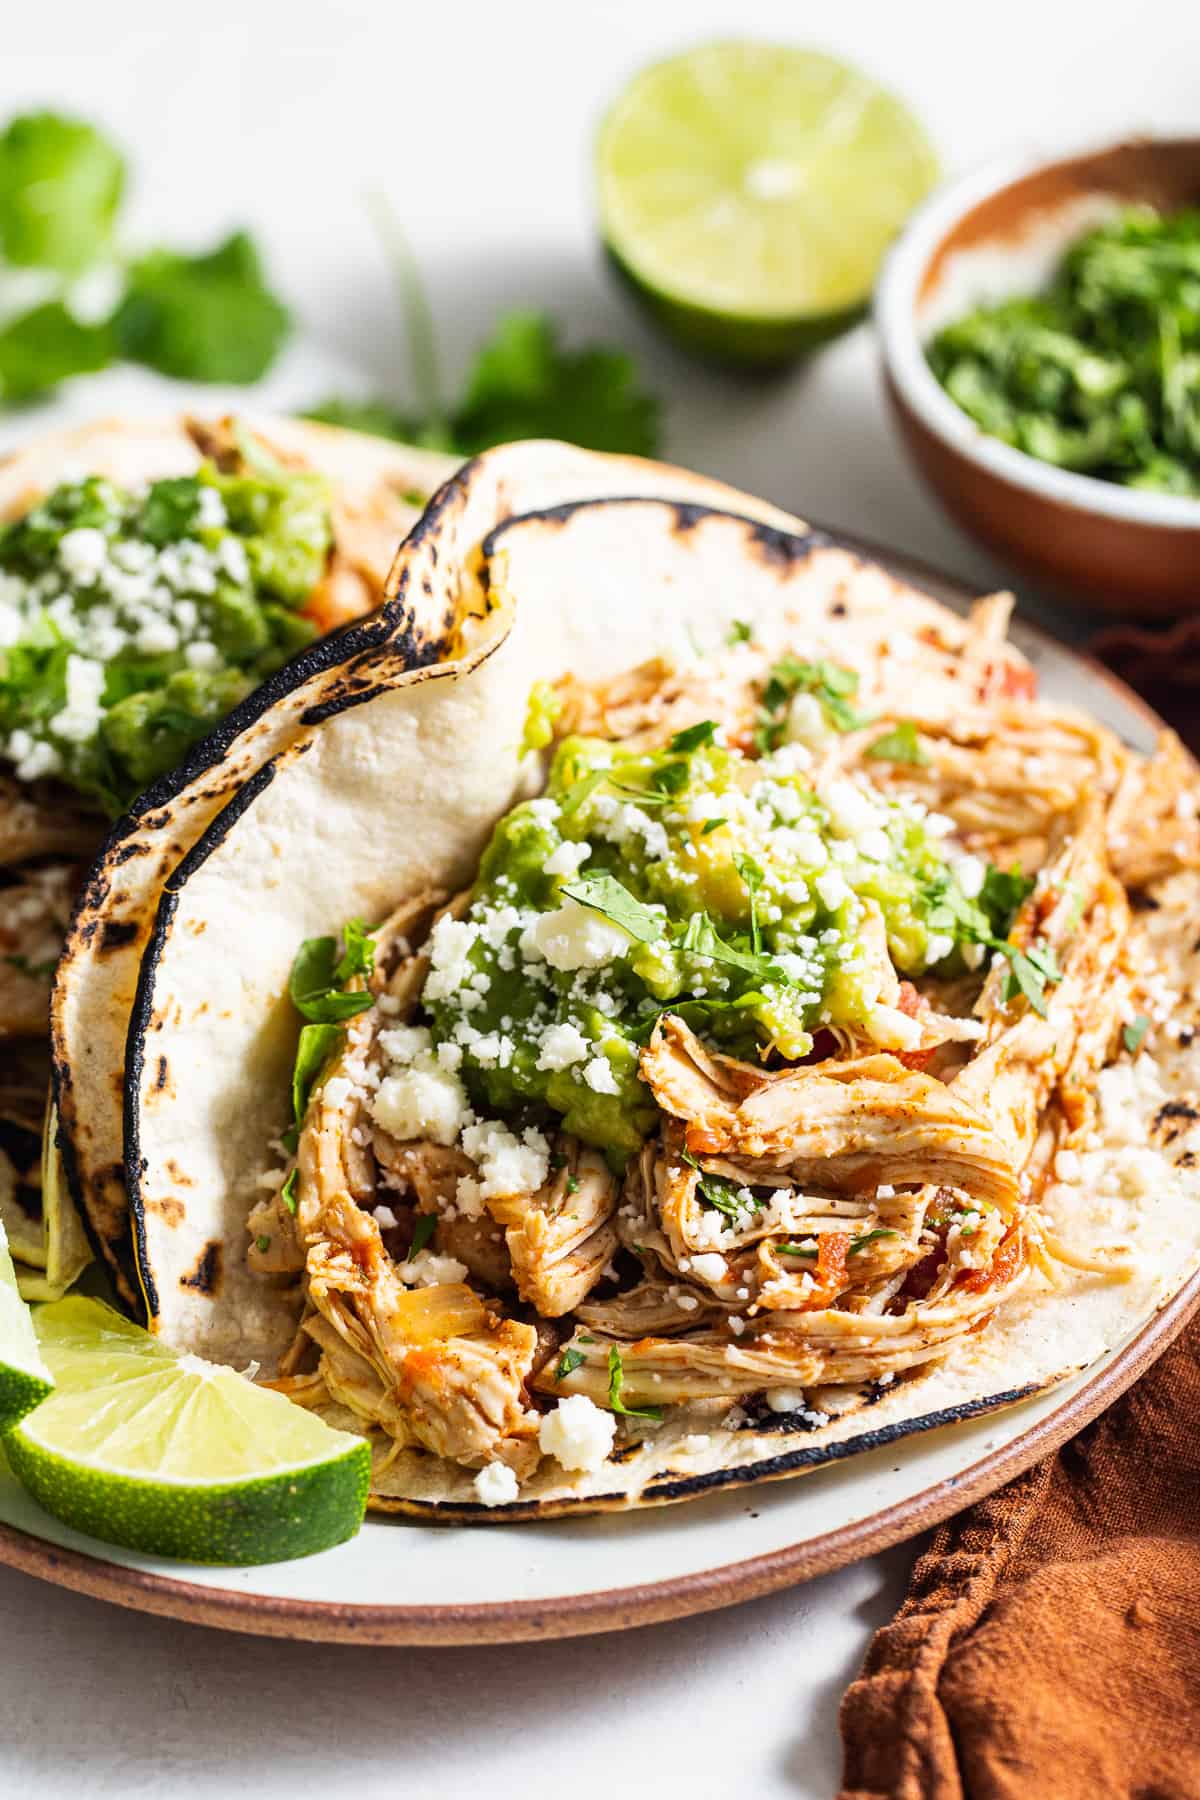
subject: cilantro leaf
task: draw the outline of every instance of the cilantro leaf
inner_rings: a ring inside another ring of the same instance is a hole
[[[777,1254],[793,1256],[809,1259],[816,1259],[819,1254],[818,1248],[788,1242],[776,1245]]]
[[[130,265],[127,292],[112,321],[123,355],[167,375],[202,382],[252,383],[267,373],[290,331],[290,314],[266,284],[257,250],[249,234],[238,230],[207,254],[189,256],[166,250],[151,251]]]
[[[298,1201],[297,1193],[299,1173],[298,1167],[293,1167],[282,1186],[280,1193],[280,1199],[289,1212],[295,1215],[297,1211]],[[265,1243],[260,1238],[258,1246],[261,1251],[269,1245],[269,1238]]]
[[[874,741],[865,752],[866,758],[919,766],[927,765],[930,759],[920,743],[914,721],[906,720],[900,722],[891,730]]]
[[[561,1382],[586,1361],[583,1352],[573,1346],[568,1346],[564,1352],[557,1365],[554,1378],[556,1382]]]
[[[1006,1003],[1020,993],[1041,1017],[1047,1016],[1045,989],[1047,984],[1057,983],[1062,977],[1052,950],[1031,948],[1023,950],[1010,942],[991,940],[991,947],[1008,960],[1011,970],[1002,995]]]
[[[0,398],[5,404],[19,403],[50,390],[72,377],[99,371],[111,364],[116,349],[108,324],[84,324],[77,320],[61,301],[49,301],[9,321],[0,332]]]
[[[980,908],[988,915],[996,935],[1005,936],[1018,909],[1033,890],[1035,883],[1033,878],[1025,876],[1016,863],[1007,872],[990,863],[986,869],[978,901]]]
[[[1148,1031],[1151,1022],[1147,1015],[1140,1014],[1124,1026],[1122,1035],[1125,1048],[1132,1055],[1137,1053]]]
[[[346,958],[339,964],[337,954],[337,940],[331,936],[304,940],[294,960],[289,978],[289,994],[298,1011],[308,1020],[320,1023],[330,1023],[348,1018],[368,1008],[373,1003],[370,994],[365,992],[340,992],[340,981],[348,977],[339,974]],[[365,956],[368,950],[373,960],[373,941],[368,939],[355,954]],[[361,921],[353,921],[354,925],[361,927]]]
[[[12,119],[0,138],[0,247],[8,264],[49,269],[71,276],[80,274],[97,262],[109,247],[125,181],[125,162],[117,148],[89,123],[48,112],[25,114]]]
[[[752,626],[745,620],[733,619],[730,625],[726,640],[727,645],[731,647],[741,643],[749,643],[752,639]]]
[[[327,1060],[341,1044],[344,1034],[338,1025],[327,1023],[305,1024],[300,1032],[293,1071],[292,1090],[294,1123],[297,1128],[301,1127],[311,1092]]]
[[[351,918],[343,928],[342,937],[344,952],[334,971],[334,982],[344,983],[356,975],[360,975],[368,981],[374,970],[375,948],[374,936],[367,931],[364,921],[360,918]]]
[[[786,971],[767,954],[740,951],[723,940],[706,912],[691,913],[678,945],[680,949],[738,968],[761,982],[772,981],[794,986]],[[747,996],[740,997],[744,1002]]]
[[[563,884],[562,893],[608,918],[639,942],[647,944],[657,942],[665,932],[663,920],[638,901],[620,881],[606,872],[598,871],[591,873],[580,873],[573,882]]]
[[[427,1248],[435,1233],[437,1221],[437,1215],[433,1213],[423,1213],[418,1216],[414,1229],[408,1257],[414,1257]]]
[[[781,658],[771,666],[763,692],[762,705],[754,735],[756,745],[762,754],[778,749],[783,741],[788,705],[798,693],[811,693],[818,699],[827,720],[838,731],[845,732],[869,722],[849,703],[849,697],[857,692],[859,681],[858,674],[825,660],[807,662],[789,655]]]
[[[717,727],[714,720],[706,720],[676,732],[669,742],[669,749],[674,753],[689,754],[702,746],[711,744],[714,740]]]
[[[450,420],[454,445],[468,455],[499,443],[534,437],[560,438],[590,449],[652,455],[658,443],[657,402],[638,386],[634,361],[624,352],[591,347],[568,351],[560,347],[557,328],[545,314],[516,310],[501,317],[477,355],[463,403]]]
[[[727,819],[723,817],[716,817],[707,819],[701,829],[701,837],[706,837],[727,823]]]
[[[622,1360],[618,1349],[614,1346],[609,1349],[608,1361],[609,1387],[608,1397],[610,1409],[616,1413],[658,1422],[662,1421],[664,1409],[660,1407],[634,1408],[626,1406],[621,1398],[624,1378]]]
[[[682,1152],[682,1160],[698,1172],[697,1191],[703,1201],[710,1207],[720,1212],[734,1222],[741,1221],[748,1210],[760,1210],[764,1203],[762,1198],[751,1193],[750,1201],[746,1205],[739,1198],[740,1189],[727,1179],[704,1170],[698,1161],[685,1148]]]

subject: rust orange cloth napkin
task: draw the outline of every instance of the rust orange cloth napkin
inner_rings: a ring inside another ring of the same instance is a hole
[[[914,1568],[908,1595],[895,1619],[876,1634],[860,1676],[843,1700],[844,1781],[840,1800],[1196,1800],[1200,1795],[1200,1323],[1194,1323],[1130,1392],[1056,1455],[940,1528]]]

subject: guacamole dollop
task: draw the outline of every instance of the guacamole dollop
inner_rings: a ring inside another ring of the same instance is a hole
[[[813,787],[803,746],[787,745],[757,760],[721,743],[719,728],[708,722],[678,733],[663,750],[631,751],[606,740],[567,737],[554,754],[546,794],[517,806],[497,824],[463,918],[441,920],[431,940],[431,970],[422,996],[436,1043],[460,1073],[475,1106],[501,1116],[533,1106],[560,1115],[566,1129],[621,1160],[652,1130],[657,1113],[637,1075],[640,1051],[663,1009],[679,1014],[708,1041],[743,1058],[774,1050],[791,1062],[808,1056],[821,1029],[859,1026],[882,1040],[880,955],[871,948],[883,932],[893,968],[908,976],[945,966],[1002,926],[978,880],[961,879],[945,840],[949,826],[913,802],[889,798],[846,778]]]
[[[322,577],[332,538],[328,488],[321,476],[272,468],[231,475],[207,467],[195,476],[159,480],[137,496],[95,476],[61,485],[24,517],[0,528],[0,750],[23,779],[56,776],[116,815],[260,682],[316,635],[316,627],[299,612]]]

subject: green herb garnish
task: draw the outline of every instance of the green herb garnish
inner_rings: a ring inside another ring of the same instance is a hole
[[[859,681],[858,674],[824,660],[809,663],[786,655],[771,666],[764,689],[760,713],[754,736],[756,747],[764,754],[777,750],[784,740],[787,709],[796,694],[809,693],[817,698],[830,725],[843,733],[868,722],[850,703],[849,697],[857,692]]]
[[[523,310],[503,314],[477,352],[460,403],[448,406],[443,394],[433,316],[417,261],[395,214],[380,196],[371,196],[371,214],[392,267],[416,410],[402,409],[386,401],[357,402],[333,398],[310,410],[308,417],[436,449],[470,455],[496,444],[532,437],[562,438],[590,449],[653,455],[658,441],[658,402],[639,386],[635,364],[624,352],[595,347],[567,350],[560,345],[557,326],[543,313]]]
[[[884,1238],[894,1237],[899,1234],[894,1229],[879,1227],[857,1236],[853,1237],[847,1251],[847,1255],[855,1255],[871,1243]]]
[[[866,758],[924,767],[930,760],[920,743],[914,721],[907,720],[900,722],[891,730],[874,741],[865,752]]]
[[[565,1185],[565,1191],[567,1195],[572,1195],[579,1191],[580,1185],[579,1180],[575,1175],[569,1176]]]
[[[662,919],[637,900],[622,883],[613,876],[600,870],[590,874],[582,873],[561,889],[565,895],[608,918],[640,943],[649,944],[657,942],[663,935],[665,927]]]
[[[366,935],[361,920],[354,920],[347,925],[346,951],[339,961],[337,940],[331,936],[304,940],[294,960],[289,979],[289,992],[293,1003],[304,1018],[314,1022],[329,1023],[344,1020],[370,1007],[373,997],[366,991],[344,992],[340,985],[354,973],[369,973],[373,963],[374,941]]]
[[[429,1245],[435,1233],[437,1221],[436,1213],[423,1213],[418,1216],[414,1228],[409,1253],[410,1258],[419,1254]]]
[[[574,1370],[583,1365],[586,1359],[583,1352],[573,1346],[569,1346],[563,1353],[557,1365],[555,1372],[555,1382],[563,1382]]]
[[[706,720],[676,732],[669,742],[670,751],[682,754],[689,754],[702,746],[710,744],[715,740],[716,721]]]
[[[339,1026],[325,1023],[305,1024],[300,1033],[293,1071],[292,1088],[294,1123],[297,1129],[301,1127],[311,1092],[325,1064],[342,1042],[344,1034]]]
[[[1126,209],[1071,245],[1045,292],[979,309],[941,330],[928,347],[929,365],[952,399],[987,433],[1042,461],[1136,488],[1200,496],[1200,305],[1200,210],[1186,210],[1167,216],[1141,206]]]
[[[609,1351],[608,1360],[609,1386],[608,1397],[610,1409],[615,1413],[649,1420],[655,1422],[661,1422],[665,1410],[660,1407],[634,1408],[626,1406],[621,1398],[624,1378],[622,1360],[619,1352],[614,1345]]]
[[[706,820],[701,829],[701,837],[706,837],[724,825],[729,821],[724,817],[717,817]]]
[[[731,647],[741,643],[749,643],[752,639],[753,633],[751,624],[747,621],[735,619],[731,622],[726,640],[727,645]]]
[[[280,1199],[289,1212],[295,1215],[297,1211],[298,1199],[298,1182],[299,1174],[298,1167],[293,1167],[282,1186],[280,1192]],[[259,1244],[260,1251],[266,1247],[260,1239]]]
[[[1124,1026],[1122,1035],[1125,1048],[1132,1056],[1137,1053],[1148,1031],[1151,1022],[1148,1016],[1140,1014]]]
[[[270,1235],[260,1235],[256,1237],[256,1247],[259,1253],[264,1253],[270,1248],[271,1240]]]

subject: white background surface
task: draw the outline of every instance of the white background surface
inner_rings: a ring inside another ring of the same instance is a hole
[[[246,0],[170,7],[142,0],[12,7],[0,67],[0,116],[34,102],[76,108],[103,121],[128,145],[137,173],[130,236],[200,245],[234,222],[253,226],[305,329],[259,400],[302,404],[336,385],[403,387],[403,366],[386,279],[360,201],[368,184],[389,192],[417,248],[432,292],[450,385],[500,308],[544,304],[577,335],[628,342],[668,404],[666,451],[799,511],[926,556],[987,585],[999,572],[937,513],[903,463],[884,416],[869,331],[863,329],[790,378],[752,386],[698,373],[652,339],[604,277],[592,235],[588,185],[590,130],[605,101],[641,62],[707,36],[751,34],[810,43],[852,56],[915,102],[952,173],[1012,149],[1054,149],[1130,131],[1196,131],[1200,108],[1200,27],[1190,1],[1144,0],[1135,8],[1013,0],[993,9],[949,0],[842,0],[835,9],[760,0],[469,0],[416,7],[407,0]],[[837,1786],[836,1706],[872,1631],[898,1604],[912,1553],[902,1549],[787,1594],[695,1620],[594,1640],[469,1651],[374,1651],[247,1640],[130,1614],[0,1571],[0,1795],[181,1797],[253,1793],[260,1799],[486,1794],[492,1800],[563,1785],[582,1800],[601,1794],[818,1800]],[[124,375],[76,387],[61,412],[171,405],[180,392]],[[2,422],[0,442],[29,427]]]

